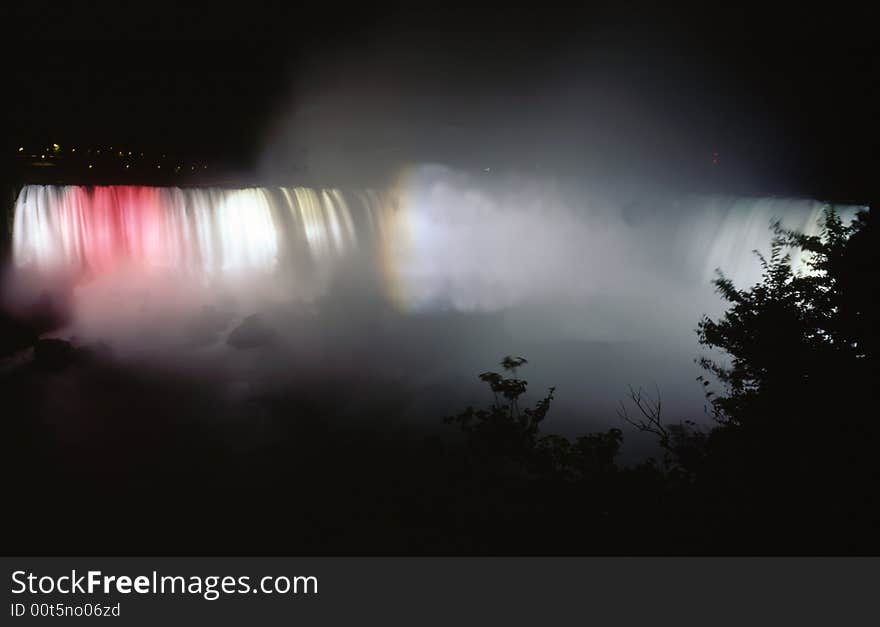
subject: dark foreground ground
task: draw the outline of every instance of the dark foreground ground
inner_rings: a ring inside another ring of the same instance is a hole
[[[771,476],[766,480],[777,487],[754,499],[727,499],[724,495],[677,487],[650,465],[604,471],[572,482],[511,472],[476,454],[453,427],[439,424],[436,435],[389,427],[381,414],[341,419],[342,382],[314,382],[301,389],[251,400],[249,421],[231,420],[222,395],[213,395],[179,376],[124,367],[100,350],[81,350],[63,366],[38,360],[22,364],[0,377],[6,469],[3,554],[348,554],[363,555],[556,554],[560,555],[701,554],[825,554],[873,552],[872,523],[865,518],[848,521],[818,501],[804,518],[802,508],[785,514],[785,500],[801,488]]]
[[[341,382],[313,382],[298,390],[252,400],[247,422],[230,415],[223,396],[210,394],[205,387],[166,373],[127,369],[108,357],[86,353],[63,369],[44,369],[34,361],[0,378],[0,395],[4,400],[3,440],[7,446],[5,553],[92,554],[154,553],[305,554],[615,553],[647,551],[637,532],[639,514],[619,498],[579,486],[554,486],[484,474],[473,462],[455,431],[435,417],[437,436],[389,426],[389,416],[341,417]],[[658,517],[663,503],[652,504]],[[623,526],[634,527],[629,540]]]

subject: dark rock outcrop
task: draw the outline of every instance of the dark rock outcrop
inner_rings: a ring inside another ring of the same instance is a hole
[[[197,317],[190,321],[184,328],[184,341],[189,345],[194,347],[210,345],[218,341],[221,333],[229,326],[231,318],[230,314],[223,312],[212,306],[205,306]]]
[[[37,368],[41,370],[51,371],[64,369],[76,360],[78,356],[77,352],[71,343],[60,339],[38,339],[34,345],[34,362]]]
[[[277,335],[274,329],[267,325],[263,319],[258,314],[254,314],[245,318],[240,325],[231,331],[227,339],[227,344],[237,349],[244,349],[255,348],[267,345],[271,343],[275,340]]]

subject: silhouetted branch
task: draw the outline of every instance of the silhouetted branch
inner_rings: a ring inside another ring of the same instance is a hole
[[[620,401],[620,409],[617,413],[620,418],[640,431],[650,433],[657,436],[662,447],[669,450],[670,446],[670,433],[661,421],[662,407],[662,401],[659,389],[655,384],[656,398],[652,398],[640,388],[636,390],[630,386],[629,390],[631,399],[643,417],[638,419],[631,418],[624,404]]]

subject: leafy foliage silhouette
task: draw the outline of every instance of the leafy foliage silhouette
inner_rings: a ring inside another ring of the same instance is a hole
[[[523,357],[505,357],[500,364],[512,377],[489,371],[479,376],[492,390],[494,401],[488,409],[469,409],[445,421],[461,426],[474,452],[491,466],[502,459],[527,477],[566,483],[588,481],[592,496],[599,485],[622,494],[609,500],[626,512],[623,502],[641,498],[647,510],[667,516],[665,531],[691,526],[702,552],[717,546],[721,552],[776,552],[859,553],[880,551],[877,534],[880,476],[874,461],[880,433],[874,412],[877,389],[876,345],[878,288],[875,219],[865,211],[846,225],[831,207],[824,212],[819,235],[810,236],[773,224],[769,257],[757,252],[763,272],[758,284],[740,289],[720,271],[713,285],[729,306],[719,319],[701,318],[696,329],[700,345],[716,353],[697,358],[706,374],[699,376],[715,426],[706,432],[691,419],[669,424],[663,418],[660,390],[629,389],[633,413],[621,402],[618,418],[639,431],[653,435],[663,453],[660,465],[653,460],[632,468],[620,468],[614,463],[624,438],[619,428],[583,436],[572,441],[559,435],[538,435],[554,396],[554,388],[532,409],[519,410],[528,383],[516,377],[516,370],[527,363]],[[806,270],[798,270],[793,255],[804,255]]]
[[[609,472],[615,469],[614,460],[622,441],[622,432],[618,429],[582,436],[572,442],[559,435],[539,436],[540,426],[548,414],[556,389],[550,388],[546,396],[538,401],[533,408],[520,408],[520,399],[527,391],[527,381],[517,378],[517,370],[529,362],[524,358],[507,356],[499,363],[504,371],[512,373],[510,379],[498,372],[484,372],[478,377],[488,385],[493,395],[493,403],[486,409],[466,408],[463,412],[445,419],[448,424],[457,424],[468,437],[472,451],[481,458],[499,466],[505,466],[530,476],[552,476],[570,478],[582,477],[590,473]]]
[[[769,258],[759,255],[763,271],[761,281],[748,289],[739,289],[720,272],[714,286],[730,306],[718,321],[704,317],[696,328],[701,345],[724,353],[725,362],[704,355],[698,361],[710,377],[702,377],[712,414],[720,424],[707,438],[705,459],[710,463],[704,478],[717,486],[739,486],[735,498],[756,508],[755,526],[763,515],[796,537],[821,532],[826,538],[836,533],[857,543],[865,541],[867,530],[878,521],[878,476],[873,460],[880,434],[873,410],[877,387],[876,351],[877,253],[873,216],[863,211],[847,226],[831,207],[824,213],[820,235],[810,236],[775,225]],[[807,271],[795,271],[792,253],[805,254]],[[720,384],[720,391],[711,390],[711,378]]]

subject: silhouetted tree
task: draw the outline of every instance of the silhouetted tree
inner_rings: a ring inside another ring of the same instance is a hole
[[[617,538],[632,538],[643,552],[676,551],[735,553],[860,553],[880,551],[877,535],[879,475],[874,461],[880,437],[874,401],[878,388],[876,361],[877,252],[871,216],[863,213],[846,226],[831,208],[825,214],[820,235],[809,236],[774,225],[769,257],[759,256],[764,273],[755,285],[741,289],[720,272],[714,286],[730,306],[719,319],[703,318],[696,329],[701,344],[722,354],[697,360],[708,373],[701,378],[716,426],[707,432],[688,419],[674,424],[665,421],[660,393],[630,388],[630,406],[621,403],[619,418],[638,430],[655,436],[664,456],[659,464],[653,460],[625,469],[614,464],[624,436],[618,428],[573,439],[539,433],[554,396],[554,388],[532,408],[521,408],[528,382],[518,377],[518,370],[528,362],[522,357],[504,357],[501,372],[485,372],[478,376],[491,389],[493,401],[487,409],[470,408],[445,420],[464,431],[476,468],[487,476],[514,475],[534,488],[524,492],[532,507],[567,517],[569,528],[607,523]],[[792,254],[806,254],[806,272],[795,268]]]
[[[824,382],[816,378],[817,373],[829,374],[843,365],[849,377],[870,359],[872,330],[865,325],[869,313],[866,301],[851,298],[852,285],[846,278],[850,237],[865,228],[867,217],[863,214],[849,226],[844,226],[834,210],[827,211],[821,236],[809,236],[783,229],[777,224],[769,258],[759,255],[763,269],[762,281],[748,289],[739,289],[721,273],[714,283],[718,291],[732,306],[717,322],[707,317],[699,322],[698,333],[701,344],[724,351],[731,361],[728,365],[705,357],[700,360],[702,366],[716,376],[725,388],[725,395],[710,398],[717,418],[738,426],[762,414],[757,404],[780,388],[790,393],[792,385],[815,389]],[[801,273],[792,270],[791,248],[804,250],[808,255],[809,272]]]
[[[555,389],[549,389],[547,396],[540,400],[534,408],[519,409],[519,399],[527,390],[527,382],[516,377],[516,370],[527,363],[525,359],[506,356],[500,364],[505,371],[514,374],[509,378],[498,372],[485,372],[479,375],[480,380],[488,385],[493,395],[493,402],[488,409],[475,409],[470,406],[460,413],[443,420],[449,424],[457,424],[468,437],[470,443],[478,454],[495,458],[503,458],[524,465],[528,463],[528,459],[535,448],[540,423],[548,413]]]
[[[488,409],[476,409],[469,407],[459,414],[446,418],[445,422],[458,425],[467,436],[475,454],[496,464],[513,465],[517,470],[535,476],[576,479],[616,470],[614,460],[622,441],[622,432],[618,429],[582,436],[572,442],[563,436],[555,435],[539,436],[540,425],[549,411],[556,388],[550,388],[546,396],[538,401],[534,408],[520,408],[520,398],[526,393],[528,382],[517,377],[517,370],[528,363],[525,358],[507,356],[500,363],[504,371],[512,373],[512,378],[496,372],[484,372],[478,377],[489,386],[493,396],[493,403]]]
[[[864,212],[846,226],[832,208],[826,211],[819,236],[809,236],[776,226],[769,257],[760,256],[763,272],[760,282],[746,289],[738,288],[720,272],[714,286],[730,306],[720,319],[702,318],[697,329],[701,345],[724,352],[723,360],[704,357],[698,361],[722,386],[719,392],[710,391],[710,379],[702,378],[713,414],[720,424],[706,441],[706,458],[710,464],[702,478],[715,487],[731,488],[736,498],[750,502],[762,518],[789,526],[790,535],[808,529],[813,535],[820,520],[825,533],[855,533],[854,527],[876,518],[877,474],[873,460],[880,437],[874,406],[877,387],[876,356],[876,299],[876,253],[871,216]],[[807,254],[807,272],[796,271],[792,264],[792,251]]]
[[[694,421],[687,420],[676,423],[664,423],[662,417],[662,400],[659,388],[655,388],[655,395],[651,396],[641,388],[637,390],[630,387],[630,398],[639,415],[631,417],[626,405],[621,401],[618,416],[625,422],[642,432],[654,435],[663,452],[662,469],[680,478],[688,478],[697,470],[705,454],[706,434],[698,428]]]

